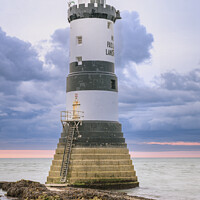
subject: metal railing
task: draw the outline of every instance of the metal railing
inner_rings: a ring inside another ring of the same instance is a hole
[[[84,112],[82,111],[61,111],[60,116],[62,122],[78,121],[82,121],[84,117]]]

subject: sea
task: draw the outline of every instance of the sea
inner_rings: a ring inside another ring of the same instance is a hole
[[[132,189],[126,190],[120,190],[116,192],[125,192],[130,195],[143,197],[150,198],[157,200],[200,200],[200,158],[134,158],[133,161],[140,185],[140,187]],[[17,181],[23,179],[36,181],[41,183],[45,183],[52,160],[53,159],[0,159],[0,181]],[[2,190],[0,190],[0,199],[2,200],[13,199],[11,198],[7,198]]]

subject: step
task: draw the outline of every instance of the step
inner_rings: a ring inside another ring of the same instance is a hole
[[[74,147],[76,148],[72,148],[72,153],[75,154],[102,154],[106,153],[111,154],[129,154],[129,150],[126,148],[78,148]],[[63,154],[64,152],[64,148],[57,148],[56,150],[56,154]]]
[[[73,154],[129,154],[129,150],[126,148],[73,148],[72,151]]]
[[[90,166],[93,165],[91,166],[96,165],[100,166],[103,165],[101,166],[110,165],[127,165],[132,164],[132,160],[130,159],[120,159],[118,160],[72,160],[70,161],[70,165],[80,165],[84,166],[84,165],[88,166],[88,165]]]
[[[71,160],[104,160],[111,159],[115,160],[122,159],[130,159],[130,155],[128,154],[94,154],[96,155],[92,154],[71,154]],[[55,154],[54,156],[54,160],[61,160],[63,159],[63,155],[61,154]]]
[[[134,177],[123,177],[113,178],[109,177],[97,178],[70,178],[69,180],[70,184],[85,183],[89,183],[87,184],[98,182],[96,183],[103,182],[101,183],[106,182],[104,183],[109,182],[116,182],[120,183],[120,181],[123,182],[127,182],[125,181],[132,182],[130,181],[135,182],[137,181],[137,177],[136,176]]]
[[[60,171],[50,171],[49,173],[49,177],[54,177],[61,178],[60,173]]]
[[[136,174],[134,170],[129,170],[131,171],[89,171],[85,172],[79,171],[81,172],[75,171],[77,172],[71,171],[69,171],[69,176],[72,177],[134,177]],[[49,173],[49,177],[60,177],[60,171],[50,171]]]
[[[61,165],[52,165],[50,169],[50,171],[61,171]]]
[[[71,160],[108,160],[112,159],[110,160],[126,159],[130,159],[130,155],[128,154],[94,154],[96,155],[92,154],[71,154]]]
[[[97,166],[93,165],[92,166],[74,165],[70,165],[69,170],[69,172],[73,171],[74,172],[82,172],[99,171],[125,171],[134,170],[134,166],[132,165],[115,165],[101,166],[95,165]],[[59,171],[59,168],[54,168],[55,170]]]
[[[95,178],[93,177],[99,178],[108,177],[112,178],[127,177],[135,177],[136,174],[134,170],[130,171],[121,172],[117,171],[107,172],[103,171],[101,172],[95,171],[97,172],[73,172],[69,173],[70,178],[74,178],[76,177],[81,179],[82,178]],[[58,175],[55,172],[56,176]]]
[[[81,183],[89,183],[94,182],[92,183],[98,182],[96,183],[103,182],[101,183],[105,182],[106,183],[113,182],[111,183],[116,182],[118,183],[123,182],[137,182],[137,176],[133,177],[124,177],[114,178],[108,177],[98,178],[100,177],[96,178],[70,178],[69,180],[70,184]],[[50,183],[59,184],[60,182],[60,177],[47,177],[47,184],[52,184]]]
[[[87,131],[79,131],[80,135],[83,137],[93,137],[106,138],[110,137],[111,138],[123,137],[123,133],[119,131],[96,131],[96,130],[91,132]],[[61,138],[65,138],[67,136],[66,133],[61,133]]]
[[[90,166],[89,164],[89,166],[85,165],[70,165],[69,170],[70,171],[72,171],[73,169],[74,172],[79,171],[123,171],[134,170],[134,166],[132,165],[114,165],[102,166],[94,165]],[[52,165],[51,167],[51,171],[59,171],[61,170],[61,166],[57,165]]]
[[[54,160],[63,160],[63,154],[55,154],[54,156]],[[67,158],[67,152],[65,155],[65,161]]]
[[[58,177],[60,178],[56,177],[47,177],[47,184],[56,183],[54,184],[59,184],[60,183],[60,179],[62,178]]]

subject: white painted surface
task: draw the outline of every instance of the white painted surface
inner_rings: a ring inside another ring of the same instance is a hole
[[[78,4],[86,4],[91,3],[91,0],[78,0]],[[99,3],[104,4],[106,0],[95,0],[95,3]]]
[[[81,57],[82,55],[82,60],[85,61],[106,61],[115,63],[114,62],[114,56],[108,55],[106,55],[106,51],[114,50],[113,48],[109,47],[108,46],[108,42],[112,43],[114,46],[114,41],[111,40],[112,36],[114,36],[114,24],[112,21],[104,19],[92,18],[83,18],[85,19],[80,19],[72,21],[70,24],[71,27],[70,32],[70,63],[75,62],[77,57]],[[77,44],[77,38],[78,36],[82,36],[82,42],[84,42],[80,45]],[[108,22],[112,23],[111,24],[111,28],[109,30],[108,27]]]
[[[86,4],[90,3],[90,0],[78,0],[78,4]]]
[[[80,111],[84,111],[84,120],[91,120],[112,121],[118,121],[118,93],[116,92],[102,91],[79,91],[73,92],[75,91],[71,92],[67,92],[67,105],[66,110],[71,111],[69,110],[73,110],[72,105],[75,98],[75,94],[78,94],[78,101],[79,101],[81,105],[80,107]]]

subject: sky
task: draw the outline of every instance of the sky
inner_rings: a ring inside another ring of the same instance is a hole
[[[199,10],[200,4],[199,0],[127,0],[121,1],[107,0],[107,3],[112,5],[121,11],[122,19],[116,22],[115,29],[115,39],[116,71],[119,81],[119,120],[123,127],[124,135],[130,151],[138,155],[145,156],[159,155],[200,156],[200,36],[200,14]],[[60,111],[65,110],[66,95],[65,90],[65,82],[68,71],[69,51],[69,24],[67,20],[67,4],[65,0],[0,0],[0,153],[6,154],[5,150],[50,150],[50,154],[55,149],[61,132]]]

